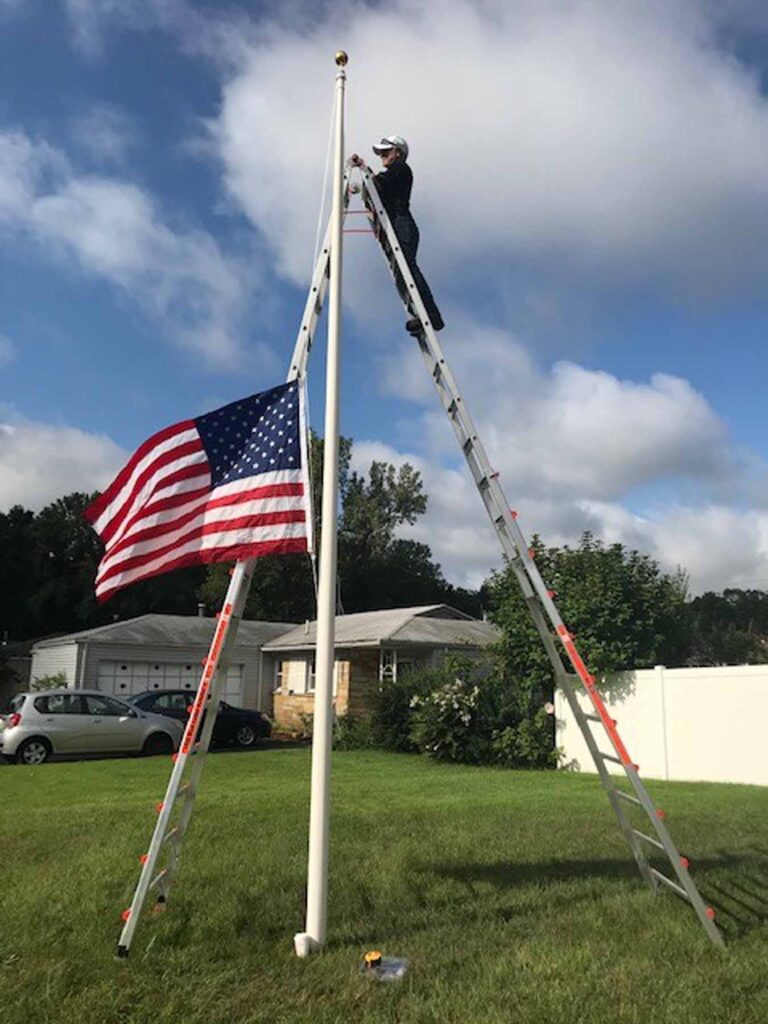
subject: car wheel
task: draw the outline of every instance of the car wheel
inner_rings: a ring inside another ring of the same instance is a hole
[[[173,753],[173,742],[170,736],[164,733],[158,732],[150,735],[144,742],[142,749],[142,755],[149,756],[167,755]]]
[[[50,756],[51,752],[51,747],[47,740],[33,737],[22,742],[17,749],[15,756],[16,764],[31,765],[43,764]]]
[[[252,726],[248,725],[244,725],[239,727],[235,735],[237,745],[241,747],[248,747],[254,744],[257,738],[256,732]]]

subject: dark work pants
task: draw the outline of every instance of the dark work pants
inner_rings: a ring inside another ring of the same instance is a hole
[[[428,285],[416,262],[416,257],[419,241],[419,230],[411,214],[393,216],[392,223],[403,253],[432,325],[435,330],[443,329],[444,322]],[[400,294],[413,316],[417,316],[415,308],[411,302],[408,290],[398,269],[396,276],[397,286]]]

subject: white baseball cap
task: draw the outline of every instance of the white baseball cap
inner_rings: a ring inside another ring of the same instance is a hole
[[[385,152],[394,148],[401,150],[405,159],[407,159],[409,152],[408,144],[402,136],[396,135],[391,135],[383,138],[378,144],[374,144],[372,148],[377,155],[381,155]]]

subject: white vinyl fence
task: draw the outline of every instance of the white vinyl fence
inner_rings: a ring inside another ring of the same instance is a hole
[[[601,690],[611,716],[617,720],[619,732],[642,776],[659,779],[698,780],[768,785],[768,665],[669,669],[663,667],[629,672],[610,678]],[[562,694],[556,693],[557,745],[564,750],[564,763],[576,770],[595,772],[594,764]],[[593,723],[600,750],[611,752],[602,727]],[[578,695],[585,709],[590,701],[582,691]],[[623,771],[618,765],[609,767],[617,773]]]

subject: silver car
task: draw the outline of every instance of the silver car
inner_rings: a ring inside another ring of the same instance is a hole
[[[53,689],[30,693],[20,693],[13,697],[6,713],[0,717],[0,754],[20,764],[41,764],[54,754],[117,753],[170,754],[177,750],[183,733],[183,725],[167,717],[144,712],[98,690],[82,689]]]

